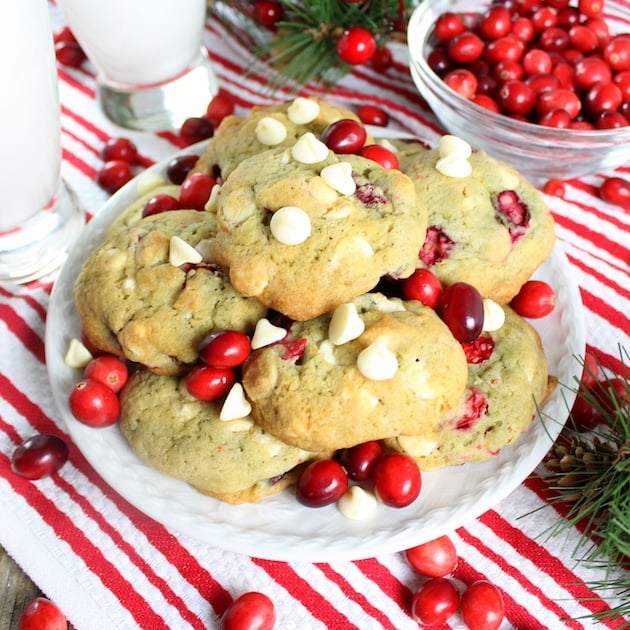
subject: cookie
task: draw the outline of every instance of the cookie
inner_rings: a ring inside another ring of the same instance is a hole
[[[403,435],[385,441],[389,447],[412,455],[423,471],[491,459],[504,447],[512,443],[530,426],[537,408],[543,403],[553,386],[553,378],[549,377],[547,363],[538,334],[532,326],[508,307],[504,307],[505,321],[500,329],[491,333],[484,333],[474,342],[464,345],[468,360],[468,382],[465,394],[455,412],[445,415],[432,431],[416,435]]]
[[[314,137],[302,136],[320,152],[309,164],[297,149],[304,146],[300,141],[290,149],[272,149],[243,161],[230,175],[221,189],[217,199],[218,232],[213,251],[217,261],[229,269],[230,280],[236,290],[296,320],[311,319],[372,289],[384,274],[403,279],[413,272],[417,263],[418,242],[423,242],[426,228],[426,210],[417,202],[413,182],[398,170],[387,169],[372,161],[353,155],[335,155]]]
[[[254,107],[245,117],[230,115],[223,120],[192,172],[204,172],[225,180],[241,161],[271,148],[290,147],[306,132],[312,132],[318,137],[332,123],[342,119],[360,120],[355,113],[317,97],[300,98],[279,105]],[[366,143],[372,140],[368,137]]]
[[[86,261],[75,283],[74,294],[77,309],[85,334],[97,348],[145,365],[159,374],[178,374],[197,359],[199,345],[206,335],[217,330],[234,329],[249,333],[267,309],[254,299],[241,296],[234,290],[220,267],[197,252],[199,260],[194,262],[169,261],[172,254],[171,239],[174,235],[189,248],[198,247],[205,252],[204,246],[216,233],[215,215],[204,212],[180,210],[166,212],[143,219],[133,226],[122,229],[92,253]]]
[[[144,369],[133,374],[120,394],[121,408],[120,429],[138,457],[152,467],[166,475],[185,481],[203,493],[230,503],[254,502],[280,491],[295,481],[299,464],[328,454],[314,454],[287,445],[265,432],[248,417],[228,421],[220,420],[221,403],[199,401],[190,395],[183,380],[177,377],[156,375]]]
[[[554,222],[541,194],[516,170],[481,151],[475,151],[467,159],[471,173],[466,176],[451,176],[443,174],[436,167],[441,155],[438,148],[418,154],[405,171],[414,182],[419,201],[428,208],[428,227],[424,243],[420,249],[419,266],[429,268],[446,286],[458,282],[466,282],[476,287],[482,295],[502,304],[508,303],[551,252],[555,239]]]
[[[307,450],[334,450],[403,433],[414,434],[434,426],[440,417],[458,404],[466,386],[467,368],[463,350],[434,311],[417,303],[384,298],[381,294],[368,294],[360,297],[336,310],[313,320],[293,323],[284,341],[255,350],[243,367],[243,386],[253,409],[252,414],[263,429],[285,442]]]

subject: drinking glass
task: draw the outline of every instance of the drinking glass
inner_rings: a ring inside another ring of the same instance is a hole
[[[147,131],[179,129],[186,118],[203,115],[209,103],[218,91],[218,83],[206,48],[201,44],[207,8],[207,0],[110,0],[98,2],[91,0],[59,0],[58,4],[73,34],[96,69],[99,99],[105,114],[115,123],[126,128]]]
[[[39,278],[56,269],[64,261],[68,247],[72,244],[84,224],[85,216],[76,203],[73,194],[61,179],[61,140],[57,69],[47,0],[16,0],[0,4],[0,83],[4,89],[0,101],[0,281],[25,282]]]

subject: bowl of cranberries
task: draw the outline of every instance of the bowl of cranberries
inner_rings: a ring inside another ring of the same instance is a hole
[[[426,0],[415,9],[409,21],[408,36],[411,75],[420,93],[444,128],[497,158],[511,164],[536,184],[540,185],[549,179],[567,179],[613,169],[629,161],[630,149],[630,2],[623,0]]]

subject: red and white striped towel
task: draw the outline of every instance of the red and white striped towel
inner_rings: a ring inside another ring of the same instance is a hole
[[[70,444],[70,459],[58,475],[32,483],[10,472],[10,456],[17,444],[35,433],[54,432],[70,440],[52,398],[44,358],[44,332],[51,281],[21,286],[0,286],[0,324],[2,332],[0,359],[0,486],[3,503],[0,513],[0,542],[79,630],[213,628],[231,601],[245,590],[259,590],[269,595],[277,606],[278,628],[385,629],[398,630],[418,628],[409,614],[411,594],[421,581],[398,552],[364,560],[321,563],[266,561],[204,545],[163,527],[126,502],[97,475],[76,447]],[[550,539],[543,534],[563,514],[547,504],[542,482],[529,479],[487,513],[453,533],[461,561],[454,576],[465,584],[483,576],[503,588],[507,615],[502,627],[522,629],[620,627],[619,618],[597,623],[582,617],[620,603],[613,594],[591,590],[587,585],[606,578],[601,572],[576,562],[571,556],[581,533],[572,527],[561,537]],[[568,182],[565,198],[547,198],[557,221],[557,232],[575,272],[584,300],[588,348],[609,368],[620,370],[619,343],[628,346],[630,335],[630,216],[620,208],[602,202],[596,189],[607,172]],[[101,162],[98,152],[106,138],[125,135],[136,142],[146,165],[165,158],[179,148],[176,135],[123,132],[107,121],[97,105],[90,64],[79,70],[60,69],[63,137],[63,174],[90,215],[96,213],[108,196],[93,183]],[[331,99],[352,108],[364,103],[382,107],[390,114],[393,127],[409,131],[433,142],[442,132],[414,90],[401,49],[396,67],[383,76],[364,67],[342,81],[330,94]],[[242,109],[282,99],[265,94],[264,77],[243,72],[252,63],[248,50],[211,20],[205,35],[221,85]],[[59,29],[63,19],[52,4],[53,24]],[[630,167],[615,173],[630,177]],[[457,618],[450,628],[464,627]]]

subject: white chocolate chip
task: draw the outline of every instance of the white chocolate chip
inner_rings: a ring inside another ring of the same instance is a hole
[[[329,148],[322,142],[311,132],[307,132],[298,139],[291,150],[291,156],[297,161],[306,164],[314,164],[325,160],[328,156]]]
[[[267,116],[260,119],[257,124],[255,130],[255,134],[258,141],[262,144],[268,146],[275,146],[283,142],[287,136],[287,130],[284,124],[280,121],[270,116]]]
[[[457,155],[465,159],[471,156],[472,152],[472,149],[469,143],[457,136],[447,134],[442,136],[439,141],[438,146],[439,155],[442,157],[446,157],[452,155]]]
[[[437,171],[449,177],[458,178],[468,177],[472,172],[472,167],[467,159],[456,154],[453,154],[440,158],[437,162],[435,167]]]
[[[204,207],[204,210],[208,212],[216,212],[219,192],[221,188],[220,184],[215,184],[211,189],[209,198]]]
[[[339,193],[345,195],[352,195],[356,190],[356,184],[352,176],[352,167],[350,163],[346,162],[339,162],[339,163],[328,165],[321,170],[320,175],[325,182]]]
[[[483,310],[484,314],[483,327],[483,331],[490,332],[498,330],[502,327],[505,321],[505,313],[502,306],[490,299],[483,299]]]
[[[295,124],[307,124],[316,119],[320,112],[320,105],[314,100],[302,97],[298,97],[288,106],[287,113],[289,120]]]
[[[252,349],[257,349],[272,344],[281,340],[286,336],[287,332],[285,329],[274,325],[265,318],[262,318],[257,322],[254,333],[252,337],[251,344]]]
[[[365,520],[370,518],[375,514],[377,506],[377,501],[375,496],[371,493],[358,486],[351,486],[337,502],[337,506],[342,515],[353,520]]]
[[[253,419],[245,418],[237,419],[226,421],[225,427],[232,433],[249,431],[254,425]]]
[[[395,154],[399,154],[399,150],[398,147],[391,142],[391,141],[386,138],[381,138],[377,140],[377,144],[382,147]]]
[[[214,239],[203,239],[194,247],[199,253],[202,257],[203,260],[212,260],[212,255]]]
[[[433,452],[439,446],[439,442],[431,441],[419,436],[398,436],[397,441],[400,447],[405,451],[414,457],[425,456]]]
[[[228,393],[225,399],[220,412],[219,419],[223,421],[230,421],[247,417],[252,410],[251,405],[245,396],[242,383],[235,383]]]
[[[333,365],[337,364],[334,353],[334,345],[328,340],[323,340],[319,345],[318,349],[328,364]]]
[[[64,360],[66,365],[71,368],[83,368],[92,360],[93,356],[91,353],[81,341],[73,337],[70,342]]]
[[[357,367],[363,376],[371,380],[386,380],[392,378],[396,373],[398,369],[398,362],[395,354],[388,349],[384,339],[379,339],[363,349],[357,358]]]
[[[358,337],[365,331],[365,325],[358,313],[356,307],[353,303],[345,303],[336,308],[329,323],[328,334],[329,340],[336,345],[341,345]]]
[[[280,242],[286,245],[297,245],[305,241],[311,235],[311,224],[310,219],[306,212],[300,208],[293,206],[286,206],[274,212],[270,222],[270,230],[274,237]]]
[[[178,236],[175,235],[170,238],[169,257],[169,263],[174,266],[178,266],[187,263],[197,264],[203,260],[202,255],[192,246]]]
[[[150,192],[150,191],[167,183],[163,176],[154,171],[147,171],[137,176],[136,181],[136,190],[139,196],[142,196]]]

